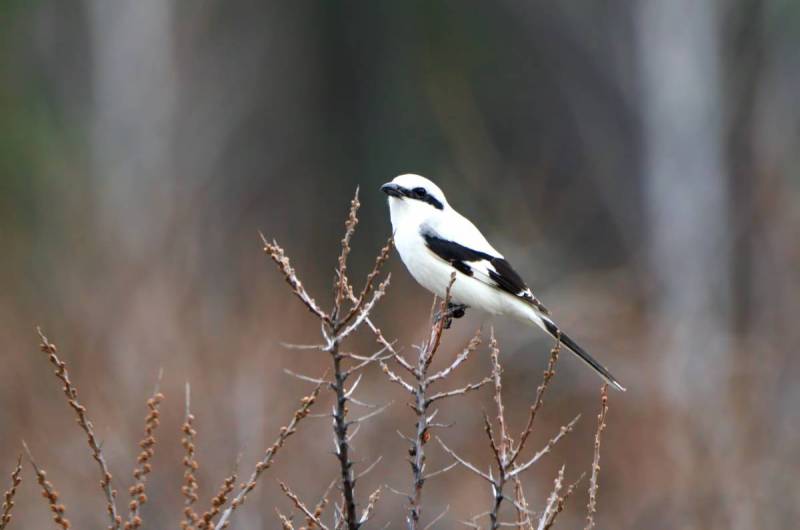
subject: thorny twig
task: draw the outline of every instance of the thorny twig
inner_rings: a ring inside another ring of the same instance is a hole
[[[349,530],[358,530],[365,521],[358,515],[355,494],[356,477],[353,468],[351,453],[349,427],[378,413],[383,409],[376,410],[355,421],[347,420],[348,402],[357,402],[351,395],[355,385],[348,390],[346,386],[349,377],[371,363],[383,361],[382,351],[371,356],[358,358],[341,351],[341,343],[367,321],[374,332],[376,329],[369,319],[369,314],[384,295],[390,280],[389,275],[374,288],[374,283],[389,255],[393,244],[391,239],[381,250],[360,294],[356,297],[347,275],[347,260],[351,250],[350,246],[358,221],[357,212],[360,205],[357,191],[351,202],[334,279],[334,303],[330,312],[325,312],[304,289],[282,248],[275,243],[268,243],[263,235],[264,250],[279,267],[292,291],[321,321],[324,344],[320,349],[330,355],[333,366],[333,377],[329,384],[336,396],[332,415],[335,444],[335,454],[339,462],[343,522]],[[393,352],[391,345],[385,341],[384,348]],[[348,309],[344,308],[347,301],[353,305]],[[346,366],[354,360],[354,365]]]
[[[561,348],[560,331],[555,344],[551,349],[547,367],[543,374],[543,378],[541,383],[537,389],[537,394],[534,403],[529,410],[528,420],[524,429],[519,436],[519,444],[516,449],[511,452],[510,463],[516,461],[533,429],[534,420],[538,411],[542,406],[544,401],[544,395],[550,382],[555,374],[555,369]]]
[[[107,502],[107,512],[109,516],[111,530],[119,530],[122,520],[118,513],[115,500],[116,493],[111,484],[112,477],[104,457],[100,444],[97,440],[92,424],[87,415],[86,409],[78,400],[77,390],[71,381],[65,363],[58,358],[56,354],[57,350],[56,345],[50,342],[39,327],[36,328],[42,342],[40,346],[41,351],[47,354],[49,362],[55,367],[55,375],[63,384],[63,391],[70,406],[75,412],[78,424],[87,435],[87,441],[91,451],[93,459],[97,462],[101,475],[100,485]]]
[[[396,382],[412,395],[412,400],[410,405],[416,416],[415,435],[410,439],[409,460],[412,472],[412,493],[408,496],[409,508],[405,523],[410,530],[415,530],[419,528],[422,511],[422,499],[423,487],[426,480],[445,471],[450,468],[428,475],[425,474],[426,462],[425,446],[430,438],[430,432],[433,427],[432,420],[436,413],[430,414],[430,404],[440,399],[461,395],[485,385],[488,379],[454,390],[429,395],[429,388],[434,383],[445,379],[476,350],[480,342],[479,329],[464,350],[445,368],[433,374],[429,374],[430,367],[441,343],[441,338],[446,325],[446,311],[451,299],[450,293],[457,276],[453,272],[439,311],[440,317],[434,320],[428,339],[418,350],[419,354],[415,364],[411,365],[395,352],[393,356],[400,364],[409,370],[413,378],[413,384],[408,382],[391,370],[385,362],[381,361],[381,367],[392,382]]]
[[[600,456],[601,437],[606,425],[606,418],[608,410],[608,401],[607,384],[603,384],[601,388],[601,409],[598,415],[597,427],[594,442],[594,453],[588,493],[589,498],[587,506],[587,513],[585,530],[589,530],[595,526],[594,516],[596,512],[597,502],[598,481],[600,468],[599,462]]]
[[[545,454],[565,435],[571,431],[579,416],[563,427],[556,436],[529,460],[521,465],[516,464],[516,460],[522,452],[531,434],[535,417],[543,402],[543,396],[554,374],[560,346],[560,340],[553,348],[533,405],[530,408],[528,420],[516,443],[509,433],[505,416],[505,409],[502,397],[502,370],[499,358],[499,349],[492,329],[490,344],[490,356],[492,364],[492,374],[491,379],[494,389],[494,400],[497,413],[497,433],[488,415],[484,414],[484,426],[495,463],[487,472],[482,471],[476,466],[466,461],[439,440],[444,450],[463,466],[490,483],[492,490],[492,502],[489,510],[473,519],[472,526],[479,527],[474,521],[479,517],[488,516],[492,530],[508,525],[522,528],[529,523],[529,514],[518,475],[537,461]],[[507,500],[511,501],[517,509],[517,523],[504,523],[499,519],[501,504]],[[503,491],[508,480],[515,480],[516,499],[509,499]]]

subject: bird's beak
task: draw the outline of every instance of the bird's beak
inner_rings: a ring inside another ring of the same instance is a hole
[[[404,197],[403,188],[396,184],[390,182],[381,186],[380,190],[392,197],[400,198]]]

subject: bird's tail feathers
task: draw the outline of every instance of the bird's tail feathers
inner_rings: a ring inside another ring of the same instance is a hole
[[[552,336],[592,368],[612,386],[621,392],[626,390],[611,373],[573,340],[561,330],[558,327],[553,321],[546,317],[541,315],[535,315],[538,317],[534,321]]]

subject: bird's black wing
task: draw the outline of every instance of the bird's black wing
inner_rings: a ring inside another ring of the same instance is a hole
[[[548,310],[534,295],[519,275],[504,258],[473,249],[441,237],[429,227],[424,227],[421,233],[426,245],[436,256],[449,263],[457,270],[480,281],[504,291],[528,302],[544,314],[549,314]]]

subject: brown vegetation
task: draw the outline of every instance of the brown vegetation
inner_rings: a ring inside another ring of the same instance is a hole
[[[228,529],[233,514],[244,502],[302,422],[324,389],[333,394],[332,427],[338,475],[316,503],[308,503],[283,480],[279,486],[296,513],[287,515],[274,508],[283,529],[294,529],[301,519],[304,529],[359,530],[376,517],[384,488],[407,498],[405,526],[411,530],[431,528],[445,517],[447,510],[425,520],[423,492],[427,482],[461,465],[492,488],[487,510],[465,522],[469,527],[497,529],[506,525],[523,530],[551,528],[583,475],[564,488],[565,466],[561,466],[542,511],[531,510],[520,478],[573,429],[580,415],[565,424],[541,449],[523,458],[547,390],[554,376],[561,346],[558,340],[554,346],[523,429],[516,437],[511,435],[503,398],[500,350],[492,329],[489,342],[491,373],[476,381],[456,384],[446,391],[433,388],[455,380],[456,370],[480,348],[481,336],[479,329],[460,352],[441,369],[432,369],[448,320],[449,290],[445,299],[434,303],[428,339],[416,349],[416,358],[400,353],[373,322],[371,313],[388,289],[390,275],[377,282],[392,247],[392,239],[381,249],[359,292],[355,290],[348,274],[348,258],[358,219],[359,200],[357,192],[348,213],[334,280],[334,299],[331,309],[326,311],[306,289],[281,246],[262,237],[265,252],[277,265],[292,292],[320,322],[321,344],[294,348],[317,349],[328,357],[329,366],[321,376],[287,373],[314,385],[257,463],[246,481],[237,485],[238,471],[225,478],[204,512],[195,511],[198,491],[195,419],[190,408],[190,386],[186,384],[184,421],[181,427],[183,454],[183,501],[181,529]],[[390,406],[364,402],[354,395],[366,368],[378,364],[387,378],[385,382],[399,385],[410,396],[409,406],[413,414],[413,434],[405,435],[401,426],[396,430],[408,444],[410,492],[403,493],[389,486],[381,486],[365,495],[359,486],[362,477],[376,471],[381,458],[363,468],[354,457],[353,441],[363,424]],[[144,434],[133,474],[127,518],[121,516],[117,506],[117,495],[100,440],[56,347],[40,330],[41,351],[45,353],[84,434],[100,474],[99,486],[105,499],[110,529],[134,529],[145,526],[140,508],[147,502],[146,485],[151,474],[164,395],[157,387],[147,402]],[[460,456],[433,432],[450,427],[435,407],[442,400],[459,398],[490,384],[497,416],[493,419],[484,411],[483,420],[493,463],[485,470]],[[596,512],[601,435],[605,427],[608,396],[603,385],[595,440],[586,519],[588,528],[593,527]],[[58,493],[25,444],[24,448],[55,521],[63,530],[71,527]],[[344,342],[362,327],[368,328],[378,344],[376,352],[359,354],[344,350]],[[0,530],[8,526],[16,492],[21,480],[21,465],[18,460],[0,517]],[[433,437],[453,462],[433,472],[427,471],[427,445]],[[515,521],[504,521],[503,505],[512,506]],[[367,409],[363,414],[354,414],[356,408]],[[454,273],[449,287],[457,280]],[[513,485],[513,496],[506,490]]]

